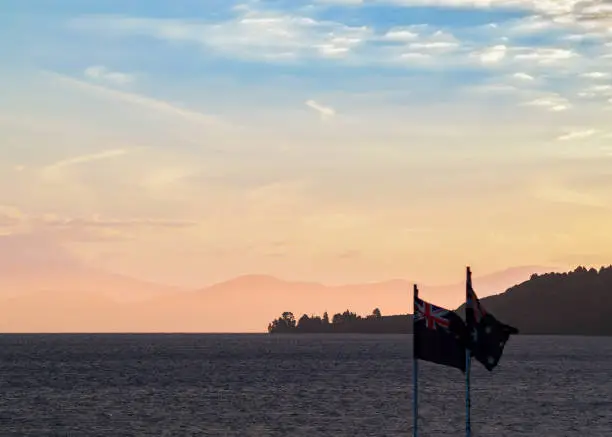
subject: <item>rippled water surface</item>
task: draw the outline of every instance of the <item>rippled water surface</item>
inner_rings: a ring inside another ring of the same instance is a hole
[[[0,436],[286,436],[408,436],[412,431],[411,336],[357,336],[178,335],[6,335],[0,337]],[[612,338],[512,337],[499,367],[491,374],[475,363],[472,372],[472,436],[612,436]],[[460,371],[420,362],[420,436],[464,436],[464,377]]]

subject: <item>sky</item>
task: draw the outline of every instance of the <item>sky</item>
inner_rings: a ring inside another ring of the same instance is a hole
[[[476,275],[520,265],[576,266],[609,264],[612,257],[612,123],[612,18],[612,4],[600,1],[548,0],[281,0],[234,2],[228,0],[126,1],[84,2],[80,0],[6,0],[0,7],[0,237],[21,236],[35,252],[61,247],[89,266],[148,280],[186,286],[198,286],[244,274],[269,274],[289,279],[335,283],[407,278],[442,284],[460,279],[469,263]]]

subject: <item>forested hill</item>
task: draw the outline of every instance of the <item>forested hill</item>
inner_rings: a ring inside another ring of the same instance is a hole
[[[572,272],[560,273],[535,274],[527,281],[512,287],[501,294],[481,299],[483,306],[500,320],[519,329],[522,334],[589,335],[612,335],[612,266],[599,269],[579,267]],[[371,315],[363,317],[349,311],[334,315],[331,320],[326,313],[321,317],[304,315],[298,320],[288,311],[269,324],[269,333],[412,333],[412,315],[383,316],[376,308]],[[457,311],[462,315],[464,309],[462,305]],[[475,290],[478,295],[478,286],[474,284]]]
[[[598,335],[612,335],[612,265],[598,270],[579,267],[574,271],[566,273],[549,273],[541,275],[533,275],[528,281],[510,288],[502,294],[481,299],[483,306],[500,320],[518,328],[524,334]],[[463,315],[463,306],[459,312]]]

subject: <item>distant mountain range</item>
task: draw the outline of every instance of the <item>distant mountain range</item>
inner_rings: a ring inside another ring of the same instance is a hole
[[[0,332],[264,332],[268,322],[289,309],[308,314],[342,312],[349,308],[360,314],[370,314],[373,308],[380,308],[383,314],[399,314],[411,311],[412,281],[400,279],[372,283],[329,286],[313,282],[295,282],[264,275],[245,275],[198,290],[189,290],[157,284],[91,269],[76,262],[65,253],[52,252],[45,258],[30,256],[39,252],[34,249],[29,251],[0,250],[0,328]],[[498,293],[515,284],[526,280],[533,273],[550,271],[544,266],[524,266],[474,278],[481,296]],[[463,301],[465,288],[463,282],[444,286],[419,285],[424,297],[430,297],[442,305],[456,307]],[[35,240],[36,247],[40,250],[40,240]],[[22,240],[17,247],[27,247]],[[5,240],[0,247],[7,247]]]
[[[158,296],[174,294],[185,290],[181,288],[144,281],[92,268],[80,262],[71,254],[53,241],[42,236],[26,234],[27,235],[0,235],[0,299],[8,297],[30,299],[27,295],[42,293],[49,296],[54,293],[62,295],[75,293],[75,299],[96,295],[95,300],[108,299],[119,302],[134,302],[151,299]]]

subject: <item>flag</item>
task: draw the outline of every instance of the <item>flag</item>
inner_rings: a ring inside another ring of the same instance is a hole
[[[416,359],[427,361],[446,366],[457,368],[464,372],[466,368],[466,342],[467,333],[464,322],[459,315],[452,311],[434,305],[419,298],[415,286],[413,328],[413,352]]]
[[[511,335],[518,334],[518,330],[497,320],[494,316],[486,311],[481,304],[472,287],[471,276],[471,272],[468,266],[467,272],[466,291],[466,303],[465,310],[467,331],[470,336],[469,342],[471,355],[487,369],[491,371],[498,365],[504,350],[505,345]]]

